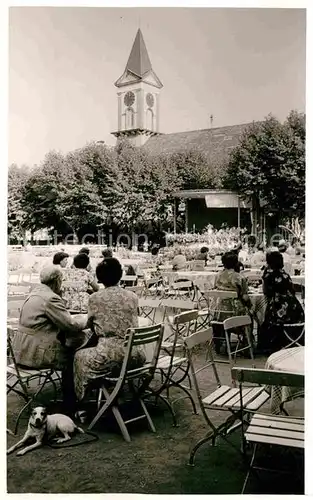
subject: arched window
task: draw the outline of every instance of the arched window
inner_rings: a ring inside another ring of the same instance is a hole
[[[147,109],[146,114],[146,128],[149,130],[153,131],[154,129],[154,115],[152,110],[151,109]]]
[[[130,129],[134,128],[134,112],[132,108],[127,108],[126,113],[126,129]]]

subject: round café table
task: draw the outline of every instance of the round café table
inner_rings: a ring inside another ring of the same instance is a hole
[[[265,369],[279,371],[283,371],[295,373],[304,374],[305,369],[304,366],[304,346],[300,346],[281,350],[272,354],[268,359],[265,366]],[[280,386],[273,386],[271,389],[271,411],[273,414],[277,414],[283,411],[283,405],[287,402],[300,397],[304,397],[304,388],[299,388]]]

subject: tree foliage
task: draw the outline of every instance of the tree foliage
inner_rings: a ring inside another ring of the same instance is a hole
[[[24,189],[30,174],[30,169],[26,166],[19,167],[15,164],[13,164],[9,167],[8,174],[8,202],[7,206],[8,224],[8,232],[13,240],[21,238],[26,226],[26,213],[23,201]]]
[[[282,125],[275,117],[268,116],[264,122],[252,125],[244,134],[239,144],[232,152],[225,181],[225,186],[236,191],[249,198],[257,205],[261,200],[268,212],[275,210],[280,212],[282,216],[291,217],[295,216],[303,217],[305,208],[305,118],[303,114],[292,111]]]
[[[31,170],[13,165],[9,168],[8,229],[11,236],[21,236],[25,229],[35,230],[47,228],[65,235],[73,232],[78,239],[85,233],[96,234],[98,230],[114,229],[120,231],[159,232],[173,229],[173,192],[183,189],[202,189],[226,187],[234,190],[251,199],[256,207],[261,199],[269,210],[279,210],[285,215],[304,216],[305,168],[305,116],[292,111],[283,125],[271,116],[267,117],[264,122],[252,125],[244,134],[238,147],[233,150],[228,167],[216,163],[210,156],[195,148],[173,153],[161,151],[159,155],[151,155],[143,148],[135,148],[127,141],[120,141],[114,149],[102,143],[90,143],[79,149],[65,154],[55,151],[50,151],[39,166]]]

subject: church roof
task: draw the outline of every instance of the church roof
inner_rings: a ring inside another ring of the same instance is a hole
[[[126,69],[139,77],[143,77],[147,73],[152,70],[152,66],[143,37],[142,33],[140,29],[138,29],[131,51],[128,61],[126,65]]]
[[[189,150],[197,150],[208,156],[213,163],[220,164],[225,164],[228,160],[231,150],[239,144],[239,140],[243,133],[252,123],[243,124],[213,128],[166,134],[162,134],[151,137],[143,146],[144,150],[152,154],[158,154],[162,152],[171,153],[179,152]]]

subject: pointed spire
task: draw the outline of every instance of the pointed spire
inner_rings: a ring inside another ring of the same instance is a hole
[[[143,77],[146,73],[153,69],[150,60],[140,27],[136,35],[129,58],[126,67],[126,69],[139,77]]]

